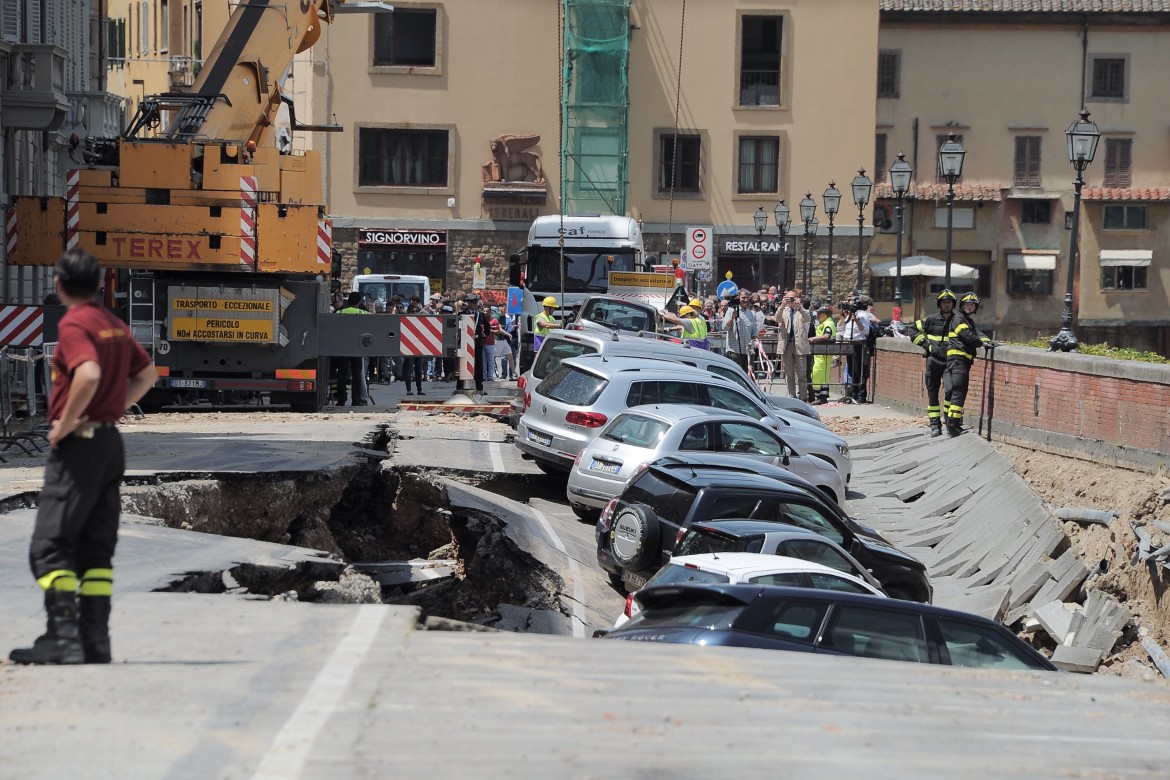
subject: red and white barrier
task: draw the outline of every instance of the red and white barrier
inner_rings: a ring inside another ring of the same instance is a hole
[[[331,219],[320,219],[318,223],[317,246],[317,263],[326,266],[331,266],[332,262],[332,223]]]
[[[475,377],[475,355],[474,332],[475,315],[466,315],[459,318],[460,326],[460,355],[458,376],[460,380],[473,381]]]
[[[15,209],[8,209],[6,215],[6,262],[10,263],[16,259],[16,249],[19,235],[18,233],[16,212]]]
[[[401,356],[443,357],[443,318],[439,316],[420,316],[413,315],[400,317],[399,352]]]
[[[80,173],[79,169],[69,169],[67,173],[66,188],[66,250],[71,249],[76,246],[79,240],[79,207]]]
[[[240,178],[240,194],[241,200],[240,223],[240,265],[247,270],[255,270],[256,258],[256,234],[257,178],[253,176],[246,176]]]
[[[0,306],[0,345],[17,348],[39,346],[43,344],[44,318],[44,310],[42,306],[22,305]]]

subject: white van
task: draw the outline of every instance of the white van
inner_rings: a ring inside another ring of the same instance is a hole
[[[430,281],[428,277],[420,275],[382,274],[361,274],[354,277],[351,290],[363,293],[363,300],[367,299],[387,305],[394,296],[398,295],[405,306],[411,296],[418,296],[420,303],[426,306],[431,294]]]

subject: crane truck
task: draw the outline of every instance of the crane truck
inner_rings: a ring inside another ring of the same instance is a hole
[[[68,171],[65,197],[16,197],[8,223],[15,226],[15,244],[8,261],[16,265],[52,265],[61,252],[77,245],[95,254],[107,270],[107,283],[127,292],[123,314],[136,338],[152,353],[159,373],[158,394],[187,389],[260,392],[295,409],[314,410],[325,401],[327,356],[382,356],[436,352],[402,335],[398,316],[347,317],[330,313],[327,281],[332,261],[331,223],[327,216],[320,153],[278,149],[274,123],[281,105],[287,105],[293,131],[337,131],[339,126],[298,124],[292,100],[281,93],[280,83],[297,53],[313,46],[343,0],[243,0],[234,10],[190,92],[167,93],[143,98],[127,129],[117,138],[70,139],[75,168]],[[441,323],[441,355],[455,349],[454,319]],[[435,343],[433,326],[426,335]]]

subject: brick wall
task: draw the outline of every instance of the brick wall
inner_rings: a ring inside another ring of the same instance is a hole
[[[1170,365],[1113,360],[1089,355],[1054,353],[1028,347],[1001,347],[996,350],[994,364],[984,358],[982,349],[972,368],[970,385],[965,407],[967,425],[977,430],[982,417],[985,432],[989,423],[996,438],[1065,455],[1146,470],[1166,469],[1170,443]],[[921,350],[906,341],[882,338],[879,342],[876,401],[909,413],[921,413],[925,422],[926,395],[923,379],[924,361]]]

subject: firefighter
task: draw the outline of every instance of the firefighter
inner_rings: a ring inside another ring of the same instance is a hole
[[[811,391],[815,396],[812,404],[817,405],[828,403],[829,398],[829,388],[832,365],[832,354],[814,354],[811,381]],[[822,343],[832,343],[836,338],[836,325],[831,316],[831,307],[822,305],[817,311],[818,322],[816,326],[815,335],[808,340],[813,344]]]
[[[556,298],[548,296],[542,300],[543,311],[534,318],[534,330],[533,349],[534,353],[539,352],[540,347],[549,331],[557,327],[557,322],[553,314],[558,305]]]
[[[928,399],[927,416],[931,437],[941,436],[943,411],[940,407],[939,391],[947,364],[947,341],[951,328],[951,322],[955,315],[956,296],[950,289],[944,289],[937,297],[936,301],[938,309],[937,313],[916,321],[909,328],[913,342],[924,349],[926,360],[925,379]]]
[[[966,293],[959,302],[959,311],[952,319],[947,341],[947,360],[944,384],[946,389],[946,417],[948,437],[961,435],[964,411],[963,407],[968,389],[970,370],[977,348],[983,346],[989,351],[995,347],[988,337],[980,332],[973,322],[980,303],[978,296],[973,293]]]

